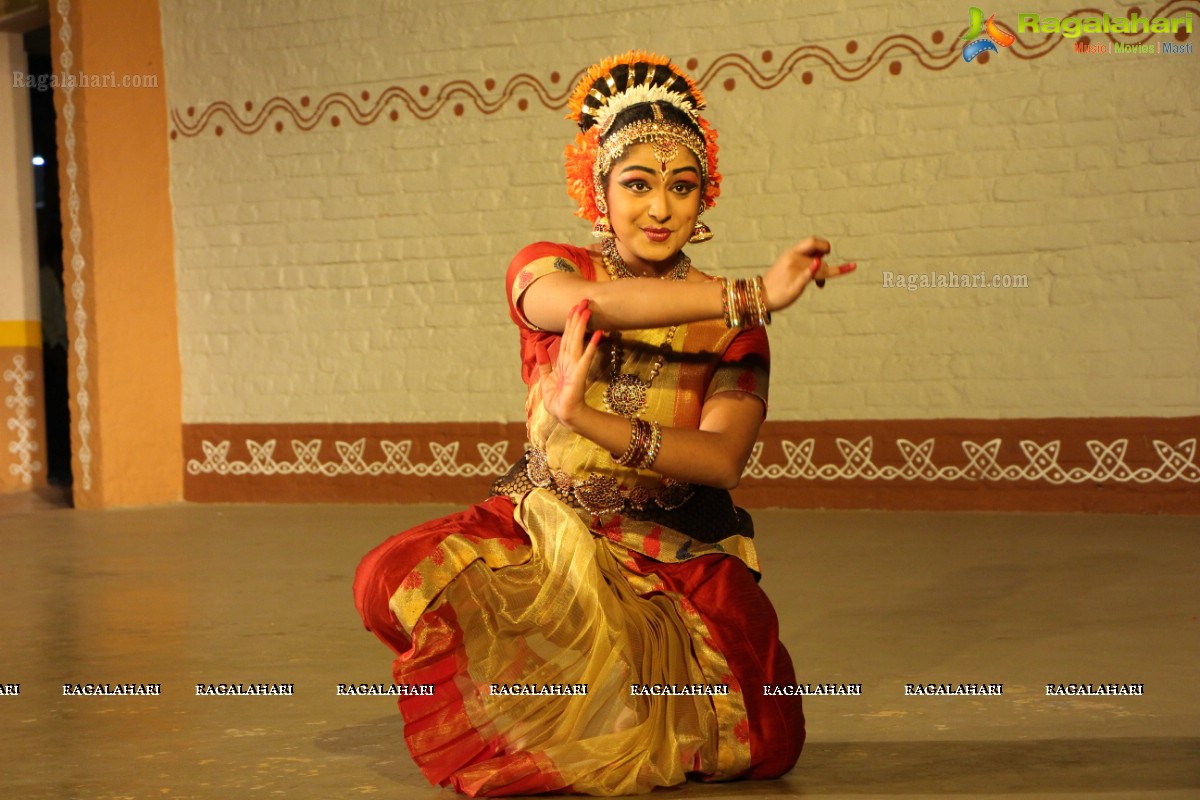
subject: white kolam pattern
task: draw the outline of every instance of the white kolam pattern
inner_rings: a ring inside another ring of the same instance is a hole
[[[999,458],[1002,440],[998,438],[981,443],[963,441],[961,446],[968,464],[939,466],[933,461],[935,440],[931,438],[918,443],[898,438],[896,444],[905,461],[902,465],[876,465],[874,437],[868,436],[857,442],[836,438],[843,463],[816,464],[813,459],[817,440],[783,441],[784,463],[763,464],[761,442],[756,445],[743,475],[747,478],[763,480],[815,480],[830,481],[856,479],[872,481],[1030,481],[1057,485],[1093,482],[1122,483],[1200,483],[1200,467],[1196,462],[1196,438],[1187,439],[1175,445],[1157,439],[1152,443],[1161,462],[1153,466],[1131,466],[1126,463],[1129,439],[1116,439],[1109,443],[1091,439],[1086,443],[1094,463],[1089,466],[1060,466],[1061,440],[1040,443],[1032,440],[1018,441],[1027,463],[1001,464]],[[430,443],[431,462],[413,462],[413,441],[380,441],[381,458],[372,460],[366,456],[366,439],[333,442],[336,459],[322,457],[323,439],[291,440],[293,458],[275,459],[277,440],[245,440],[249,460],[230,460],[231,440],[202,441],[203,459],[189,459],[186,470],[192,475],[267,475],[380,476],[384,475],[460,477],[499,476],[512,466],[506,458],[508,442],[478,443],[479,462],[459,464],[460,442]]]
[[[1125,463],[1129,439],[1117,439],[1109,444],[1089,439],[1087,446],[1094,462],[1090,467],[1065,467],[1059,464],[1062,446],[1060,439],[1042,443],[1031,440],[1019,440],[1019,446],[1027,460],[1025,464],[1001,464],[998,459],[1003,440],[998,438],[982,443],[963,441],[961,447],[969,462],[962,466],[939,466],[933,462],[935,439],[930,438],[918,443],[905,439],[896,439],[897,448],[904,458],[904,465],[880,465],[874,463],[874,437],[868,436],[857,442],[841,438],[835,440],[844,463],[817,465],[813,460],[816,441],[810,437],[799,442],[781,441],[785,459],[784,464],[762,464],[762,442],[756,444],[744,475],[751,478],[769,480],[792,479],[827,480],[862,479],[876,481],[975,481],[982,480],[1043,482],[1056,485],[1092,482],[1143,483],[1200,482],[1200,468],[1196,463],[1196,439],[1188,439],[1175,446],[1159,440],[1153,442],[1161,463],[1153,467],[1132,467]]]
[[[36,399],[27,389],[35,376],[33,371],[26,368],[24,355],[14,355],[11,369],[4,370],[3,379],[6,384],[12,384],[12,393],[5,398],[5,406],[12,412],[6,427],[16,433],[16,440],[9,443],[8,448],[17,458],[17,463],[10,465],[10,473],[19,477],[25,486],[32,486],[33,476],[43,466],[34,458],[40,446],[33,436],[33,431],[36,427],[36,420],[31,413]]]
[[[505,457],[509,442],[481,443],[477,445],[481,461],[476,464],[458,464],[459,442],[428,444],[434,460],[427,463],[413,463],[412,458],[413,441],[380,441],[384,459],[369,461],[364,458],[365,438],[353,442],[335,441],[334,446],[339,460],[325,460],[321,457],[322,439],[292,440],[291,445],[295,460],[278,461],[273,457],[277,442],[273,439],[261,443],[246,439],[246,446],[250,456],[249,461],[229,460],[231,442],[227,440],[215,443],[203,441],[204,460],[190,459],[187,464],[188,474],[249,475],[320,475],[331,477],[350,475],[361,476],[401,475],[423,477],[437,476],[466,478],[504,474],[511,465]]]

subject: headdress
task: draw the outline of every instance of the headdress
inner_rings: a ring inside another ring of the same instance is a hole
[[[610,167],[633,144],[647,142],[654,145],[656,156],[665,162],[672,160],[680,145],[692,152],[699,162],[704,193],[701,209],[712,208],[720,191],[720,176],[717,170],[716,131],[698,114],[704,107],[704,98],[691,78],[666,58],[641,51],[630,51],[622,55],[606,59],[588,69],[570,97],[568,118],[577,122],[580,128],[575,143],[566,149],[568,193],[579,205],[575,214],[594,223],[606,213],[603,181]],[[621,111],[643,103],[652,104],[653,118],[636,120],[613,130],[613,123]],[[664,118],[660,105],[670,106],[685,115],[691,125]]]

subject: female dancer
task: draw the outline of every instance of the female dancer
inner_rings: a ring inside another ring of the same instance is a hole
[[[568,189],[601,242],[588,248],[540,242],[521,250],[507,271],[510,312],[520,332],[529,449],[481,505],[394,536],[365,557],[354,580],[356,601],[366,626],[396,653],[395,682],[434,688],[400,698],[408,747],[427,779],[473,796],[573,792],[603,795],[638,793],[687,781],[777,777],[793,767],[804,741],[801,699],[768,695],[763,687],[796,682],[790,658],[778,638],[775,610],[759,587],[751,519],[730,500],[757,437],[766,407],[769,355],[764,326],[807,288],[855,269],[824,265],[829,242],[810,237],[792,247],[755,280],[715,278],[693,268],[682,247],[713,236],[699,216],[719,195],[716,133],[699,114],[704,100],[692,80],[664,58],[633,51],[589,68],[570,101],[581,132],[568,152]]]

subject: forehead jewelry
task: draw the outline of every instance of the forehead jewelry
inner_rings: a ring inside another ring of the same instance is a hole
[[[660,164],[660,174],[664,184],[667,179],[667,168],[669,163],[675,160],[678,155],[678,148],[675,142],[668,137],[664,136],[650,140],[653,154]],[[656,103],[651,105],[653,116],[652,130],[657,131],[664,121],[664,117],[660,106]]]

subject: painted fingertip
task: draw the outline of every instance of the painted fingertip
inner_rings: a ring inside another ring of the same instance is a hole
[[[858,265],[854,262],[849,262],[851,263],[844,264],[839,267],[839,274],[844,274],[855,270]]]
[[[603,331],[597,330],[592,335],[590,344],[595,345],[599,343],[602,337]]]

